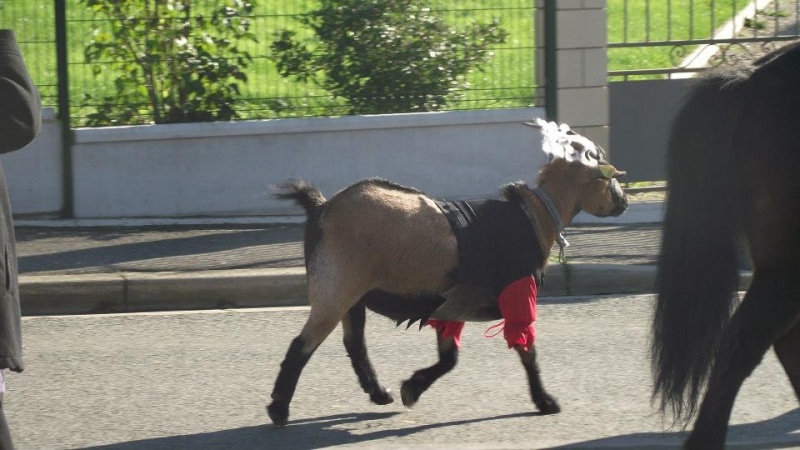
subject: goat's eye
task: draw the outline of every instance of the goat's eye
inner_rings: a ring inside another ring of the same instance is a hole
[[[584,150],[584,145],[578,142],[571,142],[571,146],[574,147],[572,148],[579,152]]]

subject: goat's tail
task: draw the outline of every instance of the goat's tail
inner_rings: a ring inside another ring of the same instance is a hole
[[[322,237],[322,232],[319,220],[322,208],[326,201],[325,197],[317,188],[307,181],[292,179],[275,186],[272,188],[273,196],[278,199],[287,200],[292,200],[305,209],[307,217],[305,229],[304,246],[304,253],[306,268],[308,272],[314,260],[314,256]]]
[[[655,376],[654,395],[660,394],[662,411],[671,408],[677,423],[687,423],[697,409],[699,395],[708,377],[722,330],[729,320],[733,294],[738,284],[737,243],[741,222],[736,205],[738,187],[737,154],[743,150],[736,137],[747,92],[748,70],[725,69],[716,72],[698,81],[690,91],[672,124],[668,150],[667,170],[668,193],[656,286],[658,293],[653,321],[652,362]]]
[[[278,199],[285,200],[292,200],[305,209],[307,215],[311,216],[314,212],[326,202],[326,198],[317,188],[307,181],[292,179],[278,185],[273,188],[273,196]]]

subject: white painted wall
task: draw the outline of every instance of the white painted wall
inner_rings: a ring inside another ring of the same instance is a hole
[[[52,108],[45,108],[42,113],[42,129],[36,139],[25,148],[0,156],[8,187],[13,213],[17,215],[55,215],[62,209],[63,197],[62,146],[61,127]]]
[[[292,177],[308,179],[328,195],[362,178],[377,176],[421,189],[432,196],[456,199],[496,196],[498,185],[517,180],[532,181],[545,159],[540,149],[540,135],[519,122],[546,115],[543,108],[510,110],[467,111],[330,118],[287,119],[223,123],[210,123],[75,129],[72,162],[74,169],[74,212],[77,219],[110,218],[172,218],[210,216],[246,216],[299,214],[300,210],[269,198],[266,187]],[[599,144],[608,144],[608,101],[606,92],[605,41],[605,0],[559,0],[558,5],[558,50],[559,118]],[[14,215],[56,215],[62,210],[63,192],[60,127],[51,110],[40,135],[27,149],[0,157],[6,170]],[[537,86],[543,86],[543,26],[537,26]],[[542,24],[542,9],[537,12],[537,23]]]
[[[73,153],[75,218],[107,218],[229,216],[300,214],[300,210],[288,203],[271,199],[266,188],[289,178],[302,178],[312,182],[328,195],[362,178],[378,176],[423,190],[431,196],[458,199],[496,196],[498,185],[522,179],[531,183],[545,158],[540,149],[540,134],[520,122],[545,115],[542,108],[509,110],[473,111],[253,121],[75,129]],[[61,207],[60,136],[57,123],[48,123],[40,136],[24,151],[3,156],[15,214],[56,214]]]

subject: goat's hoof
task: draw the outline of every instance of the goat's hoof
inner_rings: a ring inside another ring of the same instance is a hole
[[[412,379],[403,382],[401,388],[401,396],[402,402],[405,406],[410,408],[414,406],[418,400],[422,392],[416,386]]]
[[[545,393],[545,398],[535,403],[539,410],[541,414],[545,415],[556,414],[561,412],[560,406],[555,398]]]
[[[286,425],[288,421],[289,413],[289,402],[282,400],[274,400],[271,404],[267,406],[267,412],[269,417],[273,423],[277,426],[281,427]]]
[[[370,400],[374,403],[378,405],[385,405],[393,403],[394,399],[390,391],[385,389],[381,389],[378,391],[370,394]]]

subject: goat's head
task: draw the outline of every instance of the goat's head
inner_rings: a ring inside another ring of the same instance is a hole
[[[540,129],[542,136],[542,149],[548,156],[549,162],[542,170],[539,176],[538,183],[543,186],[549,183],[557,192],[551,192],[551,195],[570,194],[576,199],[578,209],[600,217],[619,215],[627,209],[628,204],[626,196],[617,179],[626,173],[617,169],[607,161],[607,155],[603,149],[587,138],[575,132],[566,124],[560,125],[537,118],[535,122],[525,122],[526,125]]]

